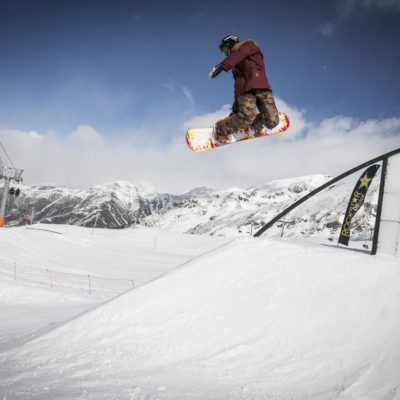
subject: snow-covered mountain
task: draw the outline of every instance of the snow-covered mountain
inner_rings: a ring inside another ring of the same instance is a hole
[[[170,195],[160,195],[126,182],[116,182],[111,184],[97,185],[84,189],[61,188],[52,186],[26,186],[22,189],[23,195],[18,198],[11,197],[7,218],[8,225],[22,225],[24,217],[33,217],[34,221],[44,223],[67,224],[86,226],[92,226],[96,223],[96,227],[121,228],[129,226],[139,221],[149,214],[157,212],[160,208],[164,208],[169,201]]]
[[[176,231],[190,233],[220,235],[247,235],[254,233],[286,208],[313,190],[330,180],[329,176],[316,175],[290,179],[276,180],[266,184],[246,189],[233,188],[225,191],[196,190],[187,194],[187,198],[145,218],[144,223]],[[277,224],[266,234],[272,236],[281,235],[283,230],[284,236],[306,236],[321,234],[329,237],[340,229],[349,199],[352,192],[354,183],[339,183],[322,192],[299,207],[286,216],[282,222]],[[378,179],[370,189],[364,206],[354,218],[353,227],[353,234],[367,238],[370,234],[376,211],[378,184]]]
[[[126,182],[98,185],[85,189],[62,188],[50,186],[24,186],[20,198],[10,197],[6,218],[8,226],[22,225],[25,217],[30,217],[34,209],[34,222],[61,224],[69,224],[92,227],[122,228],[137,224],[162,228],[178,232],[218,235],[250,235],[290,205],[316,188],[330,180],[329,176],[313,175],[289,179],[277,180],[265,184],[244,189],[232,188],[225,190],[216,190],[204,187],[196,188],[181,194],[162,194]],[[337,233],[341,225],[348,201],[357,177],[352,181],[339,183],[322,192],[293,211],[280,223],[268,231],[268,235],[305,236],[320,234],[328,237]],[[353,220],[353,236],[364,238],[369,237],[374,221],[379,180],[377,176],[372,184],[364,205]]]

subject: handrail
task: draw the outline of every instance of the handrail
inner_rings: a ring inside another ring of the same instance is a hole
[[[342,174],[322,185],[308,194],[297,201],[287,208],[266,224],[252,236],[259,237],[268,229],[278,221],[284,216],[307,200],[323,190],[328,187],[346,177],[370,165],[388,158],[400,152],[400,148],[392,151],[384,154],[371,160],[357,166]]]

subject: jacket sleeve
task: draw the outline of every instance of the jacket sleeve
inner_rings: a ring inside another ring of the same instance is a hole
[[[253,42],[249,41],[245,43],[237,50],[231,52],[222,63],[222,65],[225,71],[231,70],[234,67],[246,58],[253,55],[258,52],[259,52],[259,48]]]

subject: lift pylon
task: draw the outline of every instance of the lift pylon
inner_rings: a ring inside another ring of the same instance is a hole
[[[0,180],[5,179],[0,207],[0,228],[4,227],[4,217],[8,198],[10,182],[12,181],[19,182],[22,180],[22,176],[23,170],[15,168],[14,166],[10,167],[3,165],[2,161],[0,156]],[[1,146],[9,159],[8,155],[5,150],[2,144]],[[11,160],[10,161],[12,164]]]

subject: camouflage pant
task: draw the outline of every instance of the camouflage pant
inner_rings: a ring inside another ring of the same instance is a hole
[[[264,126],[271,129],[277,125],[279,121],[279,116],[271,90],[261,89],[254,89],[238,97],[236,110],[226,119],[218,123],[218,129],[223,135],[227,135],[236,132],[240,129],[251,126],[258,130],[262,130]],[[255,108],[257,107],[260,113],[257,115]]]

